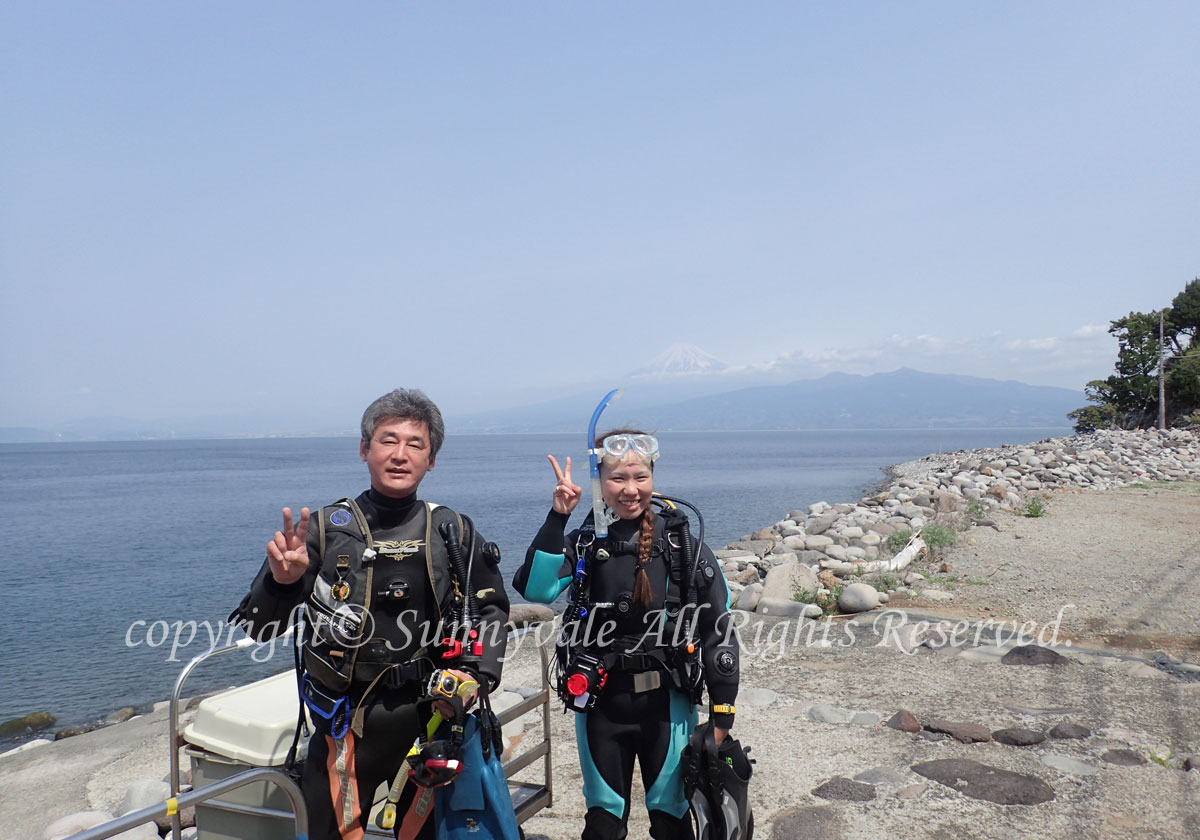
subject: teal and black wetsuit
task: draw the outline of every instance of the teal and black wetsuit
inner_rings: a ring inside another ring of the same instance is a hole
[[[436,667],[460,668],[494,684],[499,681],[505,643],[508,600],[495,558],[483,551],[483,538],[473,539],[471,520],[463,518],[463,545],[476,547],[469,574],[483,628],[483,656],[469,663],[439,661],[436,648],[438,618],[447,615],[453,585],[444,542],[427,521],[428,508],[414,496],[395,500],[368,489],[355,500],[378,550],[370,578],[369,634],[357,650],[348,688],[320,684],[321,671],[313,667],[314,644],[306,648],[307,678],[330,697],[347,697],[350,712],[360,711],[360,733],[349,727],[338,738],[331,721],[316,715],[301,784],[308,810],[312,840],[362,836],[376,787],[393,781],[411,745],[430,717],[429,702],[419,702],[425,689],[417,674],[427,675]],[[346,504],[314,511],[307,536],[309,567],[301,580],[287,586],[276,583],[266,562],[233,616],[254,636],[265,641],[287,628],[292,609],[305,602],[312,611],[314,589],[327,592],[340,580],[338,565],[362,557],[365,544]],[[399,811],[403,815],[416,786],[408,785]],[[436,826],[428,819],[419,837],[432,837]],[[340,600],[362,603],[362,592],[350,592]],[[355,577],[352,588],[364,585]]]
[[[667,672],[647,681],[647,670],[665,670],[663,651],[673,643],[675,622],[663,620],[669,597],[679,598],[685,574],[676,549],[681,511],[656,512],[653,548],[646,569],[654,593],[650,605],[638,606],[632,600],[642,519],[612,523],[608,537],[583,548],[579,530],[564,534],[569,516],[550,511],[513,580],[514,588],[529,600],[549,604],[570,587],[579,549],[585,553],[589,583],[588,601],[596,606],[591,633],[580,633],[580,649],[607,662],[608,678],[592,710],[575,715],[577,743],[587,807],[583,840],[618,840],[625,837],[635,757],[640,765],[653,838],[663,840],[692,837],[679,757],[697,720],[697,710],[688,694],[675,687]],[[728,588],[711,550],[700,544],[696,575],[696,635],[700,643],[710,704],[733,707],[738,687],[738,642],[728,610]],[[716,726],[731,728],[733,713],[712,714]],[[606,621],[611,631],[595,639]],[[644,654],[659,652],[658,660]]]

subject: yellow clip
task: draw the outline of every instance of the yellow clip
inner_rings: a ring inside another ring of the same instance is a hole
[[[173,797],[166,800],[166,816],[170,817],[178,814],[178,799]]]
[[[383,809],[377,817],[377,826],[382,829],[389,830],[393,828],[395,824],[397,813],[396,805],[389,801],[385,804]]]
[[[714,704],[711,708],[711,712],[714,714],[736,714],[736,706],[732,704]]]

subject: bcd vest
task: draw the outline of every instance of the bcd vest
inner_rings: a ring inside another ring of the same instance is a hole
[[[452,516],[462,534],[462,517],[450,510],[428,502],[405,522],[380,534],[384,539],[376,539],[356,501],[346,498],[319,511],[320,571],[306,605],[308,630],[304,651],[304,670],[333,692],[344,693],[352,683],[372,681],[390,667],[421,657],[439,642],[443,608],[448,606],[460,586],[454,577],[446,546],[435,525]]]

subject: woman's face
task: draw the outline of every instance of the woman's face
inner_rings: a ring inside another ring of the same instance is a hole
[[[600,467],[602,494],[605,503],[621,520],[630,520],[639,518],[651,504],[653,489],[653,475],[649,464],[635,455],[628,455],[620,461],[610,464],[608,458],[603,460]]]

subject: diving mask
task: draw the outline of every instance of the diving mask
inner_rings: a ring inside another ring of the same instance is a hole
[[[654,462],[659,456],[659,445],[657,440],[654,436],[646,434],[617,434],[606,437],[601,448],[594,450],[595,454],[602,456],[609,456],[620,459],[631,452],[639,457]]]

